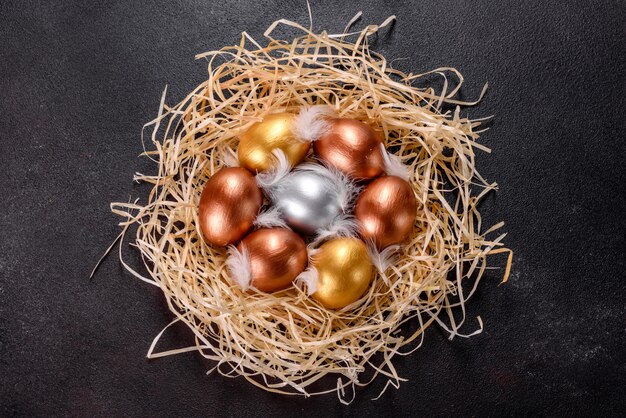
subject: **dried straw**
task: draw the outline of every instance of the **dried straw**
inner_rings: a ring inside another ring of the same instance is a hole
[[[158,116],[145,127],[152,127],[151,149],[144,152],[159,166],[157,175],[136,174],[135,180],[153,185],[147,203],[112,203],[112,212],[124,217],[122,236],[136,226],[134,244],[142,254],[149,279],[122,262],[133,275],[161,289],[176,319],[155,338],[147,356],[153,358],[195,350],[216,363],[215,370],[226,376],[241,376],[265,390],[285,394],[313,395],[337,391],[342,402],[347,403],[345,389],[364,386],[381,374],[396,388],[402,380],[393,365],[393,356],[410,354],[421,345],[425,328],[437,321],[452,337],[465,335],[458,332],[465,319],[464,304],[474,292],[484,272],[490,253],[510,251],[501,246],[504,234],[490,240],[487,235],[502,226],[502,222],[482,232],[478,201],[497,185],[483,180],[475,168],[475,149],[490,150],[477,142],[479,121],[461,118],[458,106],[454,112],[442,110],[442,106],[476,104],[454,100],[464,78],[453,68],[441,68],[422,74],[407,74],[391,68],[384,57],[368,49],[368,38],[396,18],[392,16],[383,23],[354,32],[339,34],[316,33],[286,19],[274,22],[265,33],[270,42],[263,47],[244,32],[240,44],[196,56],[208,60],[208,78],[175,107],[166,106],[164,91]],[[202,188],[207,179],[232,159],[232,150],[237,148],[238,136],[269,112],[296,111],[303,105],[329,105],[338,115],[371,121],[382,129],[387,145],[409,168],[410,181],[418,199],[420,209],[412,238],[384,274],[378,274],[368,292],[357,302],[341,310],[327,310],[308,297],[298,285],[274,294],[244,292],[230,279],[226,264],[227,250],[206,245],[200,234],[197,209]],[[157,353],[154,348],[165,329],[180,320],[196,334],[194,346]],[[414,86],[415,82],[433,74],[443,77],[442,91]],[[271,35],[280,24],[302,33],[290,41],[275,40]],[[448,76],[457,78],[457,86],[448,91]],[[504,280],[510,271],[511,253]],[[470,286],[461,286],[471,276]]]

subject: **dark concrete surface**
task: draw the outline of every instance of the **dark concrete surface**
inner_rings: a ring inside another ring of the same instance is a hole
[[[491,86],[481,105],[463,111],[473,116],[496,115],[482,141],[494,151],[479,156],[479,169],[486,178],[497,181],[502,189],[488,198],[482,206],[486,224],[506,220],[507,241],[516,254],[511,280],[506,286],[497,286],[499,271],[490,272],[469,307],[468,332],[474,330],[477,314],[484,320],[485,332],[475,338],[449,341],[441,330],[431,327],[421,350],[396,362],[399,373],[410,380],[371,402],[383,386],[382,380],[359,392],[351,406],[341,405],[334,396],[305,399],[268,394],[239,379],[204,374],[212,365],[193,353],[152,361],[144,358],[151,340],[172,318],[158,290],[130,276],[114,256],[107,259],[92,282],[87,279],[92,267],[118,232],[109,202],[144,196],[145,188],[131,183],[132,174],[153,169],[148,159],[141,159],[140,127],[155,116],[163,88],[168,83],[170,103],[180,99],[206,76],[206,62],[193,60],[194,54],[236,43],[244,29],[260,40],[267,25],[281,17],[309,24],[305,1],[225,1],[89,2],[0,1],[0,416],[594,416],[617,416],[626,414],[625,319],[626,160],[625,116],[626,4],[619,1],[413,1],[312,2],[315,30],[339,31],[359,9],[365,13],[357,28],[397,14],[398,22],[376,40],[374,47],[401,69],[419,72],[442,66],[455,66],[467,77],[462,97],[475,98],[486,81]],[[162,344],[173,347],[191,343],[190,333],[181,326],[170,331]],[[138,260],[132,249],[125,249],[131,262]]]

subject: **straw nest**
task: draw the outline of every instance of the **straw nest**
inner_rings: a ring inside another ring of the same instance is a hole
[[[477,203],[496,184],[485,181],[475,169],[475,149],[490,151],[478,142],[480,121],[461,117],[458,105],[472,105],[454,99],[464,79],[454,68],[441,68],[422,74],[407,74],[391,68],[386,59],[368,48],[368,38],[393,20],[393,16],[382,24],[348,34],[353,19],[342,34],[315,33],[293,22],[281,20],[271,25],[264,35],[270,40],[264,47],[244,32],[240,44],[196,56],[208,60],[208,78],[175,107],[166,106],[164,92],[157,118],[146,125],[151,131],[151,146],[144,153],[158,165],[157,175],[136,174],[135,180],[153,185],[146,203],[112,203],[113,212],[124,217],[122,237],[130,231],[135,231],[133,244],[141,253],[149,278],[123,264],[136,276],[161,289],[177,322],[184,322],[195,334],[195,345],[157,353],[154,348],[163,332],[156,337],[147,355],[151,358],[195,350],[216,363],[214,369],[226,376],[241,376],[265,390],[286,394],[312,395],[336,391],[343,402],[350,397],[344,390],[366,385],[380,374],[396,388],[402,380],[392,362],[394,356],[409,354],[421,345],[424,330],[435,321],[453,338],[465,320],[464,304],[477,287],[491,254],[508,251],[502,245],[503,235],[488,238],[502,223],[483,231]],[[226,265],[227,249],[209,246],[200,235],[197,207],[205,181],[231,159],[240,134],[269,112],[296,111],[301,105],[330,105],[340,116],[368,119],[383,130],[387,147],[410,168],[410,180],[420,208],[411,239],[384,274],[378,274],[356,307],[336,311],[325,309],[308,297],[298,285],[274,294],[244,292],[232,282]],[[271,35],[279,24],[299,33],[292,41],[276,40]],[[415,85],[433,75],[442,76],[440,90]],[[448,89],[450,75],[456,87]],[[483,329],[479,317],[477,332]]]

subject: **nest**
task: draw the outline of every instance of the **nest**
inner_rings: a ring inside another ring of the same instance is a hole
[[[475,169],[475,150],[490,151],[478,142],[480,121],[460,117],[459,105],[475,104],[454,100],[464,79],[454,68],[441,68],[422,74],[407,74],[392,68],[384,57],[370,50],[367,39],[394,20],[393,16],[379,26],[371,25],[357,32],[339,34],[315,33],[291,21],[279,20],[264,33],[270,41],[263,47],[244,32],[240,44],[196,56],[208,60],[208,78],[175,107],[166,106],[164,92],[158,116],[145,126],[152,129],[151,145],[144,153],[158,165],[157,175],[136,174],[135,180],[153,185],[146,203],[112,203],[112,212],[124,216],[122,238],[136,226],[133,245],[140,251],[149,277],[139,274],[122,261],[134,275],[161,289],[177,322],[184,322],[195,334],[195,345],[158,353],[154,350],[162,331],[151,346],[147,357],[153,358],[195,350],[214,362],[216,371],[226,376],[240,376],[268,391],[285,394],[311,395],[334,392],[346,403],[345,389],[366,385],[380,375],[396,388],[402,380],[391,362],[396,355],[408,355],[421,345],[425,328],[436,322],[452,336],[468,336],[458,332],[465,319],[464,304],[476,289],[491,254],[509,251],[502,246],[504,234],[488,238],[502,223],[483,230],[477,204],[496,185],[483,179]],[[232,159],[239,135],[268,113],[296,110],[304,105],[329,105],[341,116],[369,121],[383,132],[387,149],[393,151],[408,167],[420,210],[411,239],[385,273],[378,273],[367,293],[351,309],[327,310],[310,298],[298,284],[278,293],[245,292],[233,284],[226,266],[227,250],[205,244],[199,228],[197,207],[205,181]],[[280,24],[299,34],[290,41],[275,39],[271,35]],[[442,88],[418,87],[434,75],[442,76]],[[508,276],[511,260],[510,253],[504,279]]]

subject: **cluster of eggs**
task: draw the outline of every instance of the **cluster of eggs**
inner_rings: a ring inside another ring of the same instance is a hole
[[[335,117],[327,107],[314,106],[301,109],[299,113],[277,113],[268,115],[241,136],[237,152],[239,167],[225,167],[208,179],[202,193],[199,206],[199,226],[206,241],[215,246],[230,246],[228,264],[232,279],[246,290],[251,286],[262,292],[274,292],[287,288],[298,276],[307,283],[309,294],[326,308],[335,309],[344,307],[358,300],[367,290],[374,275],[371,253],[405,241],[411,233],[417,212],[417,203],[413,190],[407,180],[396,175],[379,133],[366,123],[353,119]],[[257,222],[261,217],[265,196],[269,202],[277,222]],[[356,225],[356,234],[340,234],[343,225]],[[312,146],[316,162],[302,163]],[[352,195],[356,191],[360,192],[355,202]]]

